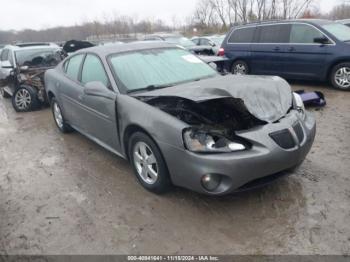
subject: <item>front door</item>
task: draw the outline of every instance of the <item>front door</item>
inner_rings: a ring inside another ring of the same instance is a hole
[[[81,115],[81,120],[83,123],[87,133],[94,138],[101,142],[106,146],[120,152],[120,144],[118,138],[118,134],[116,108],[116,93],[110,88],[110,84],[104,67],[100,59],[95,55],[91,54],[87,54],[83,66],[81,74],[81,83],[85,89],[88,83],[101,83],[96,87],[102,90],[97,90],[96,95],[84,92],[81,102],[81,106],[85,113]]]
[[[330,48],[334,47],[330,39],[329,42],[331,44],[320,44],[315,42],[315,38],[325,38],[326,36],[320,31],[316,28],[308,24],[296,23],[292,24],[289,43],[286,47],[288,52],[286,67],[286,77],[290,78],[303,79],[310,79],[319,78],[323,73],[323,66]]]

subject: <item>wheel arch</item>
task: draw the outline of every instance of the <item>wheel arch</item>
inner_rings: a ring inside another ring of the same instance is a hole
[[[149,132],[139,125],[135,124],[129,124],[125,129],[123,133],[122,142],[122,144],[127,161],[128,159],[129,161],[128,143],[132,135],[137,132],[141,132],[145,134],[151,138],[152,140],[157,146],[159,149],[159,146],[155,140],[150,134]],[[162,153],[160,149],[161,155]]]
[[[333,68],[339,64],[344,63],[350,63],[350,57],[346,57],[348,58],[344,58],[338,59],[332,62],[327,69],[326,78],[325,80],[330,80],[331,74],[333,70]]]
[[[52,98],[56,97],[55,96],[55,95],[50,89],[47,94],[48,94],[48,100],[51,105]]]

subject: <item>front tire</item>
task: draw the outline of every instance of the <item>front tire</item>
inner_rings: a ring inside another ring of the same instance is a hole
[[[37,90],[30,86],[20,86],[14,93],[12,97],[12,104],[14,108],[17,112],[27,112],[35,110],[40,106],[40,103],[38,99],[38,95]]]
[[[238,60],[233,63],[232,68],[231,70],[232,74],[239,75],[245,75],[249,74],[249,67],[247,63],[245,61],[241,60]]]
[[[68,124],[67,123],[63,115],[61,108],[58,103],[54,96],[51,100],[51,108],[53,115],[54,120],[59,130],[63,133],[68,133],[73,131],[72,127]]]
[[[343,90],[350,90],[350,63],[341,63],[333,67],[330,76],[330,81],[333,87]]]
[[[136,132],[130,137],[128,150],[130,162],[132,164],[134,172],[138,180],[144,188],[154,193],[159,194],[165,193],[171,190],[171,182],[168,170],[164,159],[162,155],[160,150],[154,141],[147,135],[141,132]]]

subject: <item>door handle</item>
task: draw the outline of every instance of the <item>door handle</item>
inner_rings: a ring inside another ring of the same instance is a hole
[[[280,47],[276,47],[272,50],[275,51],[280,51]]]
[[[78,98],[79,100],[83,100],[83,95],[79,95]]]
[[[291,47],[287,50],[290,52],[296,51],[295,50],[295,48],[294,47]]]

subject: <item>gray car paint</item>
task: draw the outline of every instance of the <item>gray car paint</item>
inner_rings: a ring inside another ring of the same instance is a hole
[[[91,53],[100,57],[111,83],[111,87],[100,92],[106,95],[91,96],[85,91],[87,87],[69,79],[65,75],[62,68],[64,61],[54,69],[47,71],[45,75],[46,88],[49,96],[54,95],[61,106],[64,115],[69,123],[80,132],[107,149],[122,157],[127,159],[127,150],[126,146],[128,130],[137,127],[151,136],[160,148],[168,167],[172,182],[176,185],[190,189],[201,193],[218,195],[230,193],[250,181],[291,168],[298,166],[305,158],[311,147],[315,136],[316,126],[314,118],[307,112],[305,120],[300,118],[300,113],[296,110],[290,110],[278,123],[271,123],[248,130],[237,132],[239,136],[244,137],[252,143],[252,148],[246,151],[223,154],[196,154],[185,149],[182,134],[183,130],[190,126],[178,119],[129,95],[122,93],[118,88],[108,64],[107,57],[111,54],[145,49],[175,47],[165,43],[142,42],[117,46],[96,47],[83,50],[76,53]],[[204,90],[215,83],[221,87],[217,86],[211,91],[199,92],[199,96],[184,91],[184,87],[176,87],[141,94],[144,95],[163,95],[182,96],[196,100],[224,97],[236,95],[246,100],[246,105],[253,114],[270,121],[280,118],[291,104],[291,97],[290,90],[283,80],[275,78],[256,78],[242,77],[203,80],[187,86],[190,90]],[[267,135],[271,132],[291,127],[297,121],[301,122],[306,138],[302,141],[297,141],[299,146],[290,150],[283,150]],[[215,192],[206,192],[200,182],[202,176],[209,173],[221,174],[225,177],[224,182]],[[225,82],[231,83],[236,80],[241,84],[234,87],[220,86]],[[77,110],[68,110],[63,102],[66,98]],[[258,101],[261,106],[267,106],[264,110],[254,108],[254,101]],[[70,89],[81,88],[78,97],[72,94]],[[276,101],[266,103],[270,94]],[[115,143],[109,141],[111,137],[115,138]],[[263,88],[260,92],[258,87]]]
[[[208,80],[188,83],[154,91],[141,93],[139,96],[148,96],[152,97],[167,96],[175,96],[184,98],[199,102],[207,100],[230,97],[242,99],[249,112],[259,119],[270,123],[278,120],[287,114],[292,105],[292,94],[291,89],[288,83],[280,77],[258,76],[247,76],[228,75],[224,76],[219,76]]]

